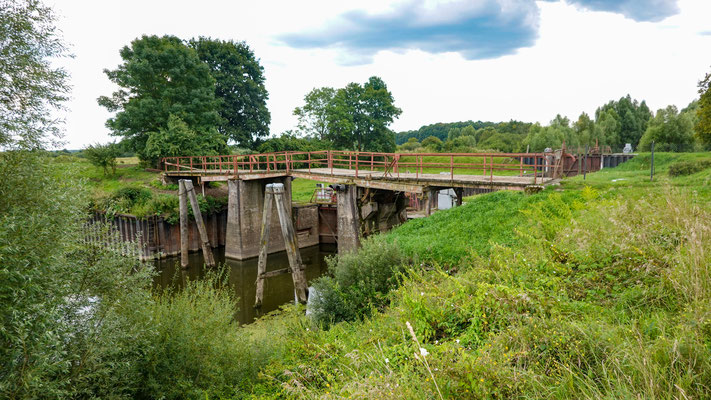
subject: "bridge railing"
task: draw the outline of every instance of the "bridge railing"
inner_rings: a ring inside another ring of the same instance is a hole
[[[401,177],[401,174],[415,175],[416,179],[429,174],[449,174],[451,179],[456,175],[469,175],[488,176],[492,181],[494,176],[505,175],[509,176],[532,177],[534,182],[541,176],[554,176],[556,171],[555,158],[552,153],[392,153],[331,150],[305,152],[291,151],[259,154],[169,157],[162,159],[165,172],[193,174],[225,174],[238,175],[248,173],[289,172],[294,170],[333,175],[342,175],[344,170],[351,171],[356,178],[376,171],[387,177]]]

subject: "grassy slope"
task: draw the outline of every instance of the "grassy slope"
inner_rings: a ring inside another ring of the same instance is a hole
[[[256,346],[268,347],[272,356],[256,382],[245,383],[244,391],[253,398],[295,397],[352,398],[438,398],[438,390],[447,398],[708,398],[711,394],[711,255],[709,169],[687,177],[670,178],[664,174],[670,162],[679,159],[711,159],[710,154],[658,155],[657,182],[648,184],[645,154],[617,169],[563,181],[561,187],[528,197],[510,192],[483,195],[460,208],[436,213],[432,218],[408,223],[388,235],[408,253],[432,264],[457,265],[458,272],[415,263],[400,289],[391,295],[391,307],[362,322],[336,324],[326,332],[315,328],[293,306],[243,329]],[[414,345],[404,322],[411,322],[421,344]],[[428,351],[426,367],[421,361],[420,346]]]

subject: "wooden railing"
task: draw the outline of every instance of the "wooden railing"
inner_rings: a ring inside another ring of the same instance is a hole
[[[413,174],[418,178],[424,174],[435,174],[448,173],[452,179],[457,175],[484,175],[493,180],[493,175],[526,176],[536,178],[540,176],[550,176],[554,169],[553,155],[549,153],[389,153],[325,150],[321,151],[303,152],[294,151],[244,155],[192,156],[162,158],[165,172],[176,172],[237,175],[251,173],[289,172],[295,170],[334,175],[334,170],[352,170],[356,178],[368,171],[380,171],[387,177],[400,177],[401,173]]]

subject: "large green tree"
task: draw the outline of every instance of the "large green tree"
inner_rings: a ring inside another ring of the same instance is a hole
[[[221,120],[218,111],[219,103],[215,97],[216,86],[208,65],[200,60],[196,51],[183,43],[179,38],[172,36],[144,36],[121,49],[120,54],[123,62],[117,69],[104,71],[111,81],[118,85],[120,89],[113,93],[111,97],[101,96],[98,103],[116,114],[106,122],[113,135],[123,137],[124,141],[142,160],[153,161],[157,160],[146,153],[146,146],[151,132],[159,132],[167,127],[171,115],[178,117],[192,130],[200,134],[218,126]]]
[[[698,83],[700,97],[696,111],[697,119],[694,129],[697,137],[707,146],[711,146],[711,73],[707,73],[704,78]]]
[[[315,88],[305,95],[304,100],[304,105],[294,109],[293,114],[298,117],[298,130],[303,135],[323,140],[328,137],[329,107],[335,96],[336,90],[329,87],[324,87],[320,88]]]
[[[57,31],[54,25],[55,17],[51,10],[38,1],[0,0],[0,148],[33,148],[40,147],[59,137],[59,131],[53,122],[52,109],[60,108],[69,89],[66,79],[66,71],[53,65],[51,59],[66,56],[66,49],[64,43],[57,35]]]
[[[215,80],[215,96],[219,103],[218,109],[221,120],[217,127],[219,132],[242,147],[254,147],[256,139],[268,136],[271,117],[266,105],[268,93],[264,85],[265,81],[263,68],[248,45],[244,42],[224,41],[201,37],[190,41],[190,46],[196,50],[200,60],[208,65],[210,73]]]
[[[403,112],[395,106],[393,96],[382,79],[378,77],[371,77],[365,84],[351,83],[344,88],[338,89],[328,108],[328,123],[329,131],[326,137],[338,147],[361,151],[394,151],[395,147],[394,133],[387,127]]]
[[[676,106],[671,105],[666,108],[658,110],[655,116],[649,121],[647,129],[645,133],[642,137],[639,144],[639,149],[643,151],[649,151],[651,147],[651,143],[655,142],[655,149],[659,151],[672,151],[677,152],[692,151],[694,148],[694,137],[692,117],[687,113],[679,113]]]

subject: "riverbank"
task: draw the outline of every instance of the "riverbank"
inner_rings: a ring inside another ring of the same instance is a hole
[[[711,394],[711,284],[711,258],[710,169],[672,178],[668,170],[674,163],[710,160],[710,154],[657,155],[656,181],[649,183],[648,157],[643,155],[618,168],[562,181],[562,185],[531,196],[514,193],[496,193],[479,196],[460,208],[438,212],[432,217],[410,222],[384,236],[409,260],[396,290],[386,295],[386,306],[371,310],[363,320],[337,322],[327,329],[315,325],[292,305],[241,330],[251,344],[270,353],[256,375],[239,388],[236,395],[253,398],[295,397],[314,398],[438,398],[440,391],[444,398],[705,398]],[[415,343],[406,325],[409,321],[419,342]]]

